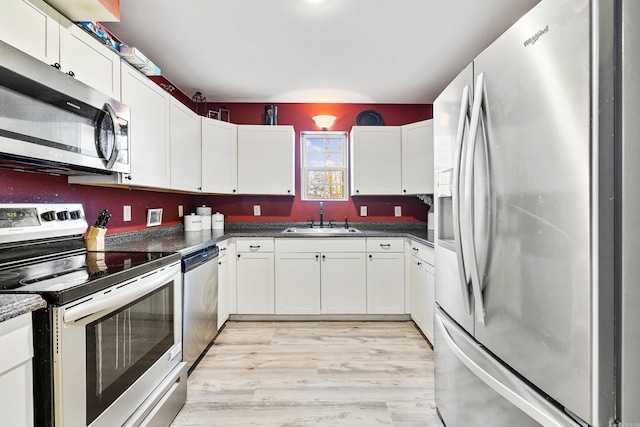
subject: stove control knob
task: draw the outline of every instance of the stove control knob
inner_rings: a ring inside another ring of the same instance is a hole
[[[70,218],[69,211],[64,210],[66,211],[61,211],[56,214],[58,219],[62,221],[69,220]]]
[[[54,211],[47,211],[43,213],[42,212],[41,216],[43,220],[48,221],[52,221],[56,220],[56,212]]]
[[[69,211],[70,217],[72,220],[76,220],[81,219],[82,215],[82,212],[79,210]]]

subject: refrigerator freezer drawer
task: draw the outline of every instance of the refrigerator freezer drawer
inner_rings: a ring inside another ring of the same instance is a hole
[[[441,309],[437,309],[434,325],[435,341],[434,345],[435,357],[435,399],[438,410],[447,427],[478,425],[531,427],[535,426],[576,427],[580,425],[548,401],[496,360],[452,321]]]

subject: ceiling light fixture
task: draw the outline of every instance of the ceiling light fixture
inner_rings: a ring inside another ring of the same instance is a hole
[[[332,115],[319,115],[312,117],[312,118],[318,127],[325,131],[333,125],[336,119],[336,117]]]

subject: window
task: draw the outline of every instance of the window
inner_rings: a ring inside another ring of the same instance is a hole
[[[301,132],[301,184],[302,200],[348,200],[347,177],[348,172],[347,149],[347,132]]]

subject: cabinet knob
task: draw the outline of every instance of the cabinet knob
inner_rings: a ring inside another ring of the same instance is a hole
[[[241,254],[237,254],[237,258],[240,258],[241,256]]]
[[[359,189],[356,189],[356,193],[359,193]]]
[[[373,258],[373,257],[370,253],[369,257],[371,261]]]
[[[319,255],[317,253],[315,256],[316,261],[317,260],[319,259]]]
[[[324,255],[322,255],[322,259],[325,260],[326,258],[326,256]]]
[[[402,192],[407,193],[407,190],[405,189],[402,190],[404,191]]]
[[[69,71],[67,74],[72,77],[75,78],[75,73],[73,71]]]
[[[132,180],[132,176],[130,175],[128,175],[124,178],[128,180]]]
[[[290,188],[289,190],[288,188],[287,193],[290,194],[291,192]]]
[[[233,193],[237,193],[235,192],[238,190],[234,189],[232,191]]]

